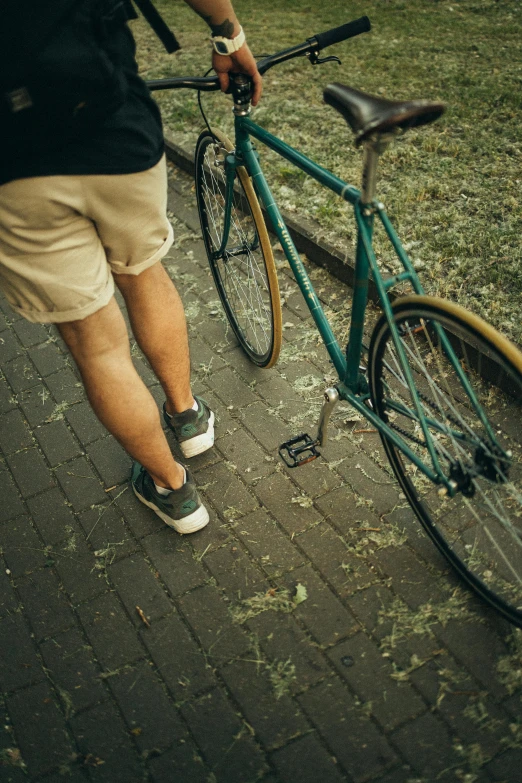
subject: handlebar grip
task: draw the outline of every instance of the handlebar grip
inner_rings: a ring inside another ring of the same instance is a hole
[[[329,46],[368,31],[371,29],[370,19],[366,16],[360,18],[348,23],[319,34],[314,37],[314,41],[317,45],[319,49],[323,49]]]

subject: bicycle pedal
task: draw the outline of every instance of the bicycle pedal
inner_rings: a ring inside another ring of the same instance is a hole
[[[288,467],[293,468],[301,466],[310,462],[321,456],[320,452],[316,448],[318,441],[312,438],[307,434],[304,433],[291,439],[284,443],[279,447],[279,455]]]

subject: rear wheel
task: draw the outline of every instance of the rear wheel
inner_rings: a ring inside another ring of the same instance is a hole
[[[470,586],[512,622],[522,628],[522,353],[482,320],[452,303],[429,297],[412,297],[394,303],[394,320],[428,425],[429,435],[443,474],[455,484],[456,492],[453,497],[433,484],[415,464],[387,438],[383,437],[384,447],[407,499],[419,519],[440,550],[466,580]],[[432,466],[427,444],[388,323],[383,316],[376,326],[371,340],[369,363],[371,397],[375,412],[399,434],[414,454],[428,466]],[[462,380],[443,347],[443,334],[447,337],[476,396],[487,423],[465,390]]]
[[[228,320],[240,344],[252,362],[261,367],[271,367],[277,360],[281,346],[282,320],[278,281],[270,242],[260,207],[249,176],[242,166],[236,170],[229,237],[225,248],[220,252],[224,233],[226,178],[226,156],[233,148],[231,141],[217,130],[214,135],[207,131],[199,137],[196,150],[195,171],[196,194],[203,237],[213,277]]]

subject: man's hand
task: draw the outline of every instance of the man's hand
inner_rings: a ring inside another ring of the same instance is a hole
[[[226,92],[229,86],[229,72],[246,74],[251,77],[253,85],[252,105],[256,106],[260,99],[262,92],[262,78],[257,69],[256,62],[246,42],[239,50],[230,55],[220,55],[213,51],[212,62],[214,69],[217,73],[222,91]]]

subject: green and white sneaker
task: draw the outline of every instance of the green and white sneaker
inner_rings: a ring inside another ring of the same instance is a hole
[[[214,444],[214,414],[202,397],[194,396],[198,406],[197,410],[190,409],[181,413],[172,415],[168,413],[164,403],[163,412],[165,421],[174,434],[180,445],[184,458],[190,458],[209,450]]]
[[[189,534],[201,529],[207,525],[209,521],[208,511],[202,503],[191,475],[186,471],[186,483],[179,489],[173,490],[167,495],[162,495],[157,491],[153,480],[147,471],[138,462],[134,462],[132,467],[131,482],[134,493],[141,502],[150,508],[168,525],[181,534]]]

